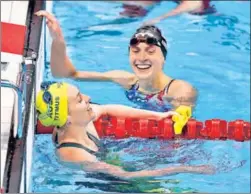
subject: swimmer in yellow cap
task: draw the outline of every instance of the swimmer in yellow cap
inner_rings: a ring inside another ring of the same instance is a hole
[[[54,139],[58,155],[62,161],[75,163],[81,165],[85,171],[98,172],[106,173],[115,176],[126,179],[130,178],[160,176],[179,173],[197,173],[210,174],[214,172],[214,168],[208,165],[186,166],[180,166],[168,167],[156,170],[144,170],[132,172],[125,171],[123,168],[102,161],[102,145],[100,144],[99,137],[95,128],[93,121],[105,114],[112,116],[135,118],[144,118],[160,120],[170,116],[177,115],[177,113],[171,111],[164,113],[137,109],[121,105],[102,105],[92,104],[89,97],[81,93],[77,87],[66,83],[54,83],[52,84],[43,84],[41,91],[38,92],[36,99],[36,107],[38,114],[38,118],[43,125],[55,127],[54,132]]]

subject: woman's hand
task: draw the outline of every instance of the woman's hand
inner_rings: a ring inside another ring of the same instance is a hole
[[[180,116],[178,115],[180,114],[174,111],[169,111],[167,112],[159,113],[159,120],[166,119],[164,118],[172,117],[174,115]]]
[[[49,29],[49,31],[53,40],[64,40],[62,31],[60,27],[60,25],[56,18],[50,13],[46,11],[42,10],[41,10],[37,12],[36,11],[35,15],[45,17],[47,19],[46,23]]]

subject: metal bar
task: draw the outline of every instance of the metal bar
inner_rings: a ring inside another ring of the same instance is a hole
[[[24,192],[27,192],[27,179],[26,181],[27,173],[27,166],[26,147],[27,137],[29,126],[30,115],[30,111],[32,107],[31,105],[32,101],[32,97],[33,91],[35,94],[34,87],[35,83],[36,65],[35,67],[36,61],[36,56],[32,56],[31,58],[26,58],[25,63],[25,67],[24,80],[24,84],[26,89],[26,93],[24,97],[25,105],[25,112],[23,130],[23,134],[21,146],[24,148],[23,156],[24,164]]]

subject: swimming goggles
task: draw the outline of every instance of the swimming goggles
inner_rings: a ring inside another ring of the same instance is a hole
[[[48,90],[50,86],[51,85],[57,82],[49,81],[45,81],[47,82],[43,82],[41,85],[41,89],[45,91],[43,94],[43,99],[45,103],[50,104],[52,100],[52,96],[50,92]]]
[[[155,45],[161,47],[161,42],[156,38],[155,38],[153,34],[145,32],[146,33],[141,33],[135,34],[135,35],[130,41],[130,46],[135,46],[141,42],[143,42],[150,45]]]

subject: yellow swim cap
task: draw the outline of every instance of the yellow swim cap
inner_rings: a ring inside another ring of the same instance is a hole
[[[45,88],[39,91],[36,97],[36,108],[39,113],[38,118],[43,125],[46,126],[53,126],[62,127],[67,122],[68,110],[68,99],[67,90],[68,84],[64,83],[60,82],[62,83],[56,83],[49,85]]]

